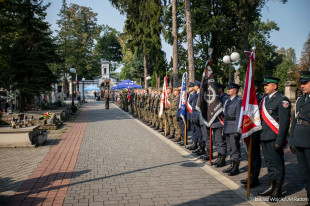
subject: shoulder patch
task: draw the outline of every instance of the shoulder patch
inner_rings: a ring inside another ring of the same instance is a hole
[[[289,101],[285,100],[281,102],[283,103],[282,104],[284,108],[288,108],[290,104]]]

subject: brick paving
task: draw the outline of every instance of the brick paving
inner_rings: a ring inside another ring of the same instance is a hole
[[[82,140],[84,136],[84,132],[86,127],[89,114],[89,109],[86,108],[70,126],[67,130],[61,137],[59,142],[50,149],[48,153],[31,174],[26,181],[23,182],[21,186],[15,194],[9,201],[7,205],[62,205],[66,193],[70,182],[70,179],[73,173]]]

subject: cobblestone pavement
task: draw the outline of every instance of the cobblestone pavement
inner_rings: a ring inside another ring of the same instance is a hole
[[[75,205],[177,205],[181,204],[188,205],[248,205],[250,203],[243,199],[225,185],[200,168],[205,164],[196,164],[185,156],[181,155],[158,137],[155,133],[127,114],[110,103],[110,110],[103,109],[104,104],[100,103],[96,103],[91,112],[78,158],[73,176],[64,202],[64,206]]]

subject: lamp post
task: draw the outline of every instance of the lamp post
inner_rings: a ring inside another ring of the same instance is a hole
[[[73,90],[74,84],[73,83],[74,75],[76,72],[76,68],[75,70],[74,65],[72,65],[71,69],[70,67],[70,71],[72,74],[72,81],[71,79],[72,87],[72,108],[74,105],[74,97],[73,99],[74,95],[74,88]]]
[[[82,91],[83,99],[83,103],[85,103],[85,99],[84,90],[84,83],[85,79],[83,76],[82,81]]]
[[[240,58],[240,56],[238,52],[236,52],[236,49],[234,45],[233,47],[229,49],[228,47],[226,54],[223,58],[223,62],[230,65],[229,72],[229,82],[231,82],[231,62],[238,61]]]

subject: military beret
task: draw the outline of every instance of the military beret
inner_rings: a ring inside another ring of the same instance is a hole
[[[219,88],[225,89],[225,86],[217,82],[215,83],[218,89]]]
[[[228,89],[232,89],[235,88],[239,90],[240,87],[241,86],[232,82],[229,82],[228,85]]]
[[[264,75],[264,82],[261,84],[266,85],[270,83],[273,83],[278,84],[278,83],[280,80],[281,79],[268,75]]]
[[[301,83],[305,83],[309,81],[310,81],[310,71],[299,71],[300,75],[300,78],[299,82]]]

